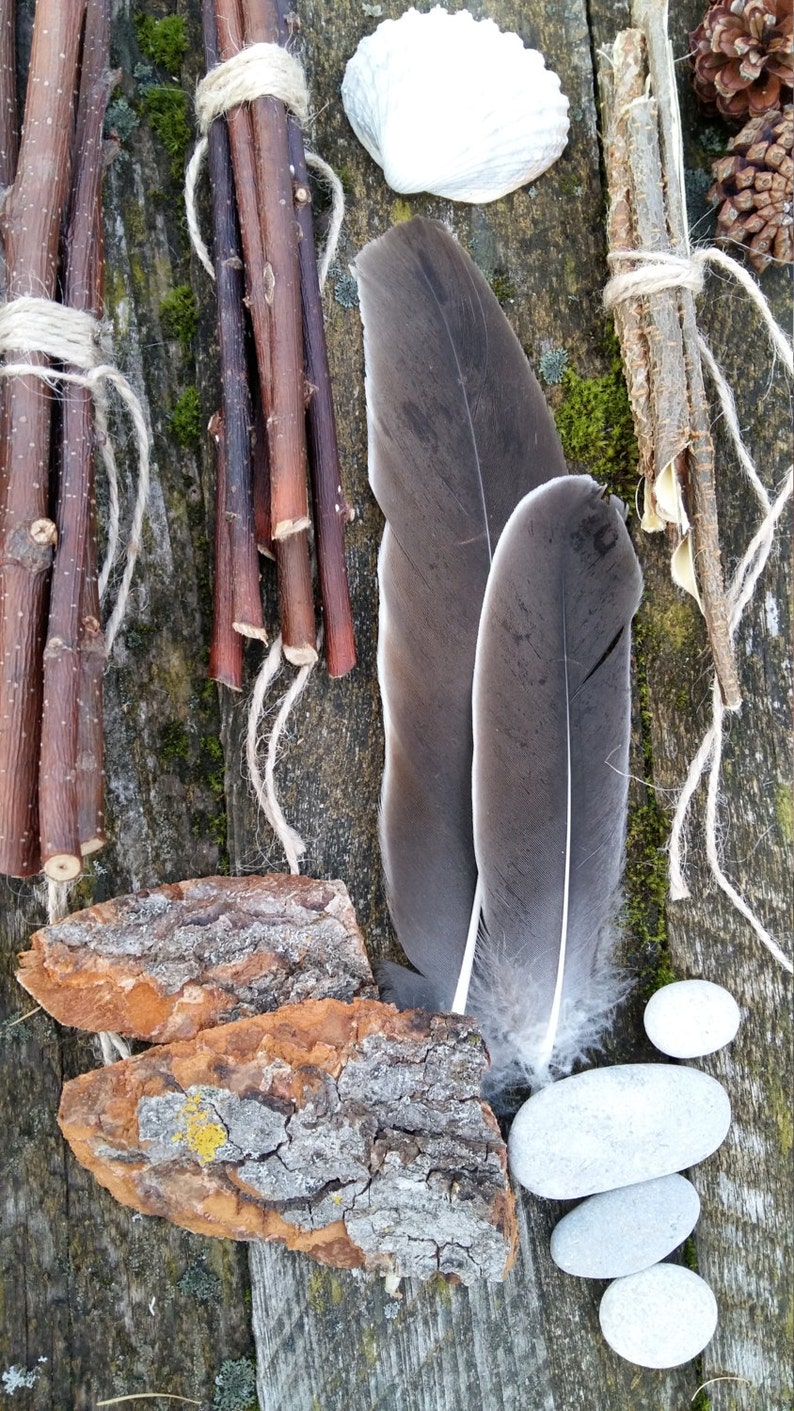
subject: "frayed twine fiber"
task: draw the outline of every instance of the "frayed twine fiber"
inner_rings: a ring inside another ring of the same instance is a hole
[[[707,860],[714,880],[779,964],[791,974],[794,966],[724,871],[718,845],[719,803],[725,709],[716,674],[712,686],[712,721],[691,764],[675,808],[669,843],[670,898],[675,901],[691,896],[685,875],[685,827],[692,798],[704,774],[709,770],[705,814],[705,840]],[[607,256],[611,263],[633,262],[641,267],[612,276],[604,291],[604,304],[609,310],[625,300],[646,296],[667,288],[685,288],[696,294],[702,291],[708,266],[720,268],[742,286],[762,320],[775,357],[779,357],[789,377],[794,375],[794,350],[773,316],[765,296],[746,269],[721,250],[709,247],[684,256],[644,251],[616,251]],[[793,475],[791,467],[775,497],[770,498],[742,437],[733,393],[704,336],[697,334],[702,363],[717,392],[725,423],[739,462],[758,500],[762,519],[727,589],[730,635],[732,642],[773,548],[776,526],[792,494]]]

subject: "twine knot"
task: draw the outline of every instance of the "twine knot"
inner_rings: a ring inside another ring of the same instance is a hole
[[[42,354],[53,360],[88,373],[106,360],[109,348],[107,327],[89,313],[60,304],[43,297],[21,296],[0,306],[0,353]]]
[[[128,381],[111,362],[109,326],[89,313],[69,307],[43,297],[22,296],[0,305],[0,354],[14,354],[17,360],[0,364],[0,378],[33,376],[55,389],[61,384],[81,386],[91,392],[94,404],[96,433],[110,488],[110,508],[105,559],[99,577],[100,596],[106,589],[119,541],[118,476],[113,446],[108,433],[105,388],[111,385],[127,409],[134,428],[138,449],[138,483],[127,545],[125,566],[116,600],[105,630],[105,649],[108,657],[127,607],[148,496],[150,476],[150,440],[143,407]],[[47,361],[31,361],[37,355]],[[62,365],[60,369],[50,366],[54,362]]]
[[[257,43],[246,47],[210,70],[198,84],[195,97],[195,107],[200,133],[205,136],[212,122],[232,108],[264,96],[272,96],[283,102],[302,123],[306,120],[309,110],[309,93],[303,67],[297,58],[280,45],[271,43]]]

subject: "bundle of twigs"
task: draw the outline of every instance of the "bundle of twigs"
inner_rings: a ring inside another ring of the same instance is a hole
[[[210,425],[218,450],[215,555],[215,608],[210,674],[235,689],[242,686],[241,636],[264,636],[256,550],[276,558],[282,641],[285,657],[296,666],[313,662],[318,655],[308,534],[310,520],[307,470],[312,478],[315,541],[329,675],[344,676],[356,663],[343,545],[343,526],[349,514],[343,498],[301,128],[281,99],[269,94],[231,108],[208,128],[208,155],[211,186],[223,409]],[[287,45],[287,5],[279,12],[275,0],[202,0],[207,72],[254,44]],[[250,392],[247,382],[246,326],[250,316],[257,378]]]
[[[34,875],[42,865],[49,876],[62,881],[79,876],[83,856],[103,846],[101,684],[105,653],[99,614],[93,473],[94,434],[91,392],[86,387],[66,383],[55,420],[49,383],[38,376],[14,374],[2,377],[0,540],[0,872],[16,876]],[[101,312],[101,216],[102,126],[109,88],[109,0],[37,0],[22,135],[17,148],[13,50],[14,6],[4,4],[0,58],[0,180],[8,186],[1,223],[8,311],[19,298],[56,301],[97,318]],[[48,357],[35,349],[11,350],[5,338],[5,364],[47,365]],[[59,371],[74,372],[66,358]]]
[[[671,541],[673,579],[696,597],[702,609],[723,700],[731,710],[740,704],[740,693],[729,625],[718,534],[713,446],[694,301],[699,279],[698,267],[692,263],[687,229],[678,107],[666,25],[666,7],[655,0],[632,0],[633,28],[619,33],[600,70],[604,111],[606,171],[610,197],[607,227],[613,278],[606,294],[612,296],[616,331],[621,345],[645,485],[643,529],[666,531]],[[629,274],[620,297],[616,298],[620,277]]]

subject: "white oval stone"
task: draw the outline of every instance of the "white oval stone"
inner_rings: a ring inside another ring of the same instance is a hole
[[[640,1366],[657,1369],[671,1368],[686,1363],[703,1351],[716,1330],[718,1312],[714,1293],[701,1277],[689,1270],[674,1264],[660,1263],[638,1273],[617,1280],[608,1287],[602,1299],[599,1312],[601,1328],[606,1341],[621,1357]]]
[[[593,1195],[567,1214],[556,1226],[551,1237],[551,1255],[557,1265],[571,1275],[595,1279],[614,1279],[636,1273],[665,1258],[690,1234],[699,1217],[700,1201],[694,1186],[683,1176],[674,1174]]]
[[[535,1194],[552,1199],[573,1199],[674,1173],[698,1163],[717,1149],[727,1134],[731,1116],[729,1096],[715,1078],[694,1068],[660,1064],[633,1064],[594,1069],[548,1085],[525,1102],[516,1116],[509,1137],[510,1166],[515,1179]]]
[[[736,1036],[741,1020],[740,1010],[733,996],[724,987],[705,980],[684,980],[665,985],[653,994],[645,1009],[644,1022],[647,1035],[658,1050],[674,1058],[687,1059],[708,1055],[727,1044]]]

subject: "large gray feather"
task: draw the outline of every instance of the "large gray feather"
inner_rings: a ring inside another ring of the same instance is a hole
[[[500,539],[484,598],[474,674],[474,754],[473,777],[475,845],[481,880],[484,932],[478,943],[468,1009],[482,1022],[492,1061],[492,1081],[496,1089],[517,1078],[536,1085],[569,1068],[598,1037],[619,995],[610,961],[610,930],[622,868],[626,817],[630,723],[630,624],[641,597],[641,574],[618,501],[610,501],[590,477],[569,476],[535,489],[515,510]]]
[[[411,1004],[418,994],[441,1010],[450,1008],[471,919],[477,882],[471,811],[471,689],[480,610],[495,546],[516,503],[532,488],[567,471],[553,422],[520,346],[485,279],[451,236],[435,223],[413,219],[366,247],[356,261],[364,332],[371,485],[387,521],[380,559],[379,676],[383,703],[386,746],[381,822],[381,844],[392,917],[402,946],[427,983],[391,965],[386,990],[398,1003]]]

